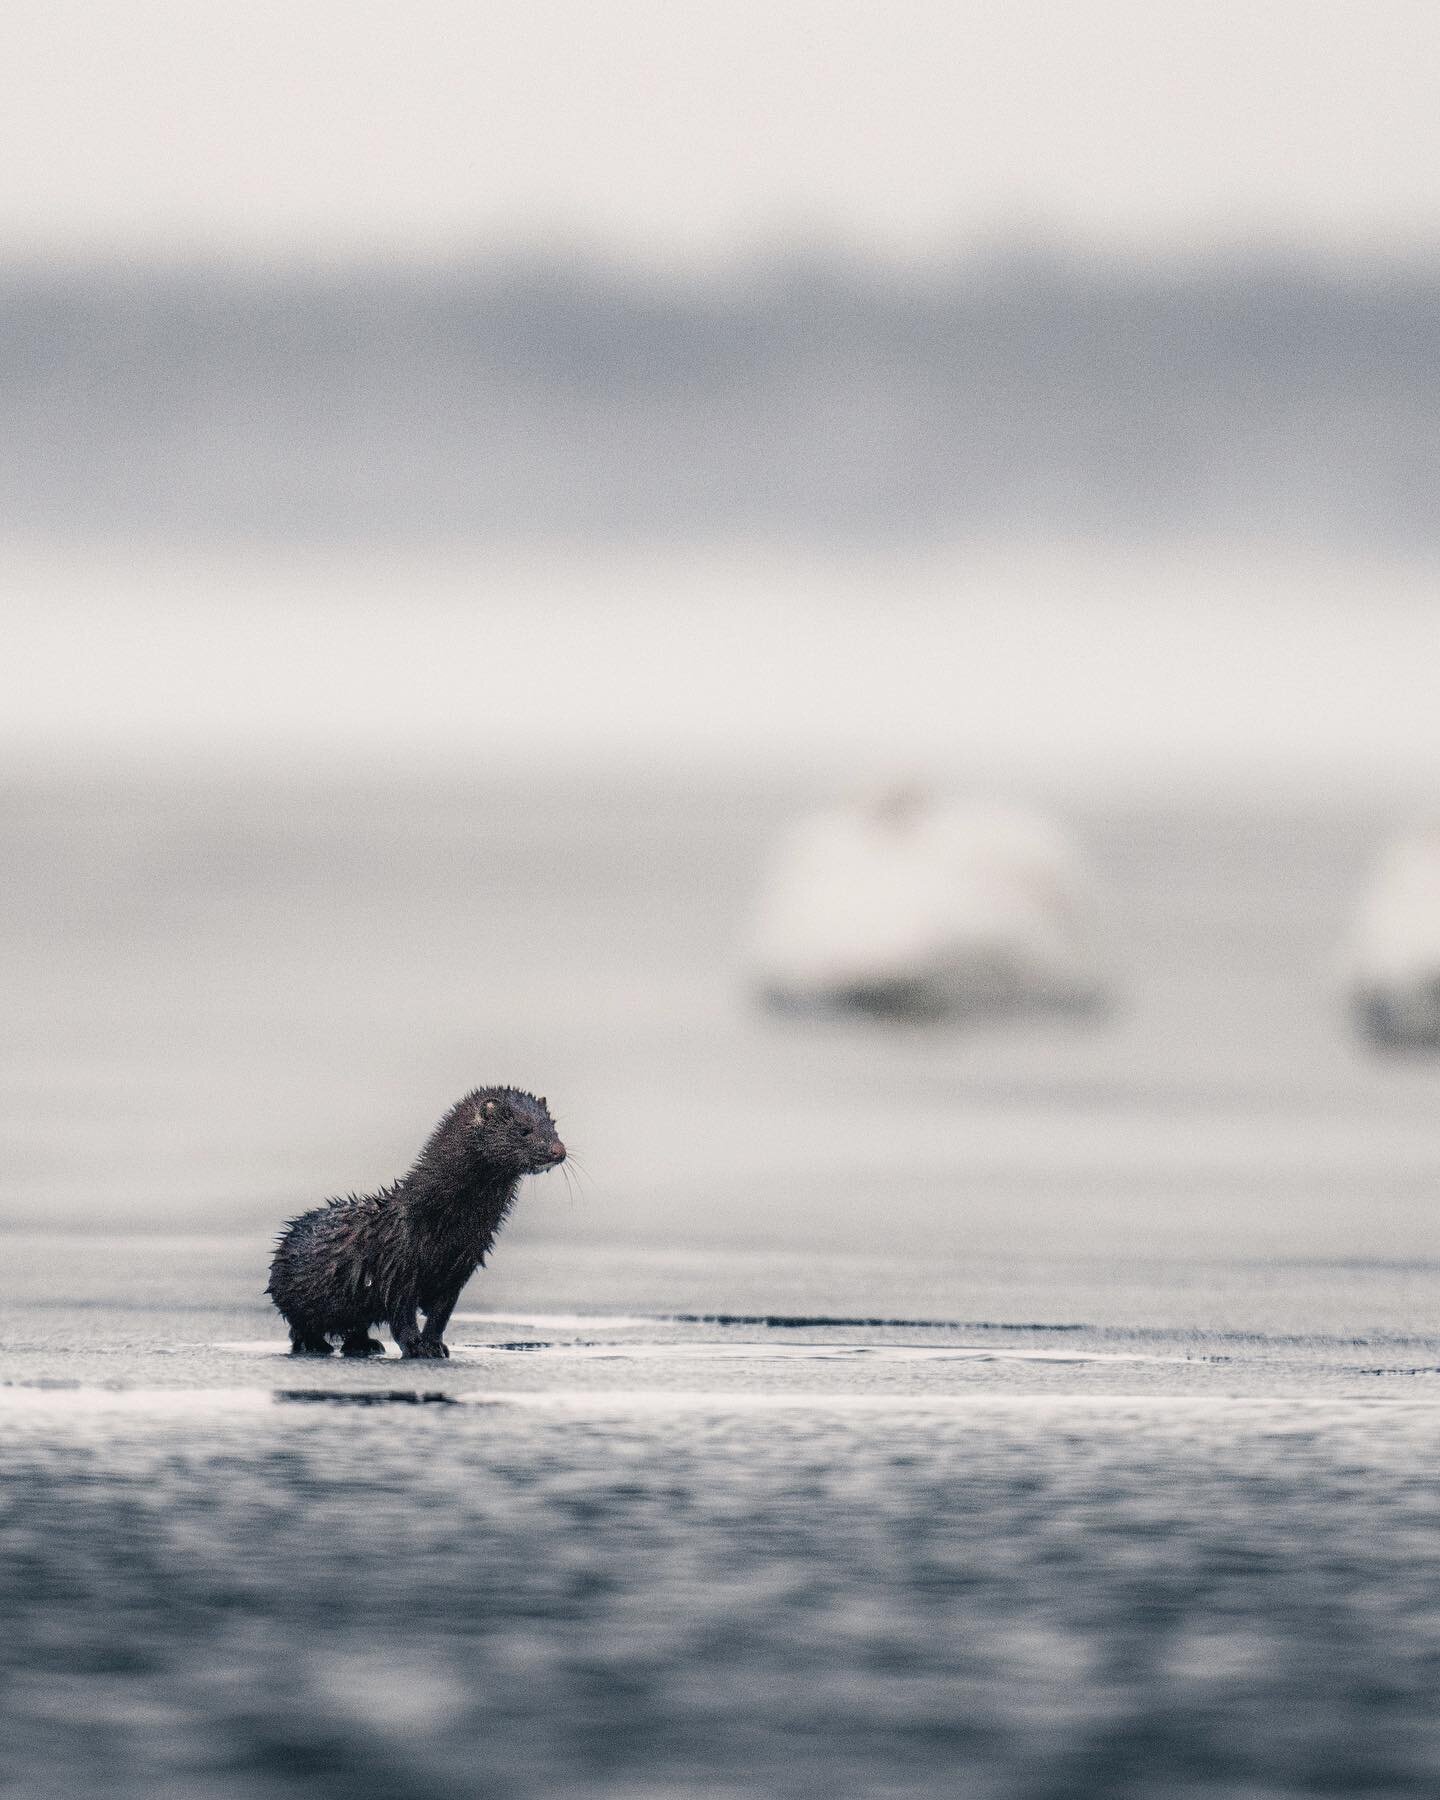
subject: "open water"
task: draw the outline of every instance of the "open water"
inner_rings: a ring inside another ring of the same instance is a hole
[[[807,792],[735,781],[367,784],[116,778],[104,786],[35,780],[0,791],[7,1029],[0,1056],[6,1218],[0,1357],[0,1776],[28,1800],[386,1796],[1143,1796],[1434,1795],[1440,1787],[1440,1066],[1372,1059],[1351,1042],[1335,989],[1335,950],[1387,816],[1381,806],[1097,803],[1072,815],[1112,896],[1117,1006],[1101,1025],[967,1029],[774,1023],[748,1008],[735,956],[759,855]],[[289,1211],[399,1173],[448,1101],[491,1079],[544,1090],[580,1167],[535,1181],[452,1325],[449,1364],[292,1362],[261,1292],[271,1232]]]

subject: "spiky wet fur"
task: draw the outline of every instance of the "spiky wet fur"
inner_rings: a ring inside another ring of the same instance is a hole
[[[565,1155],[544,1099],[509,1088],[481,1088],[463,1097],[443,1116],[408,1174],[376,1194],[334,1199],[291,1220],[280,1235],[266,1290],[290,1326],[292,1354],[330,1354],[330,1337],[340,1336],[345,1355],[383,1354],[383,1344],[368,1335],[371,1325],[387,1324],[405,1357],[448,1357],[443,1334],[461,1289],[485,1259],[510,1209],[522,1175],[558,1165]]]

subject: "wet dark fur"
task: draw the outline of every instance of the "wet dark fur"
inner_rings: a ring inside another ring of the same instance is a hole
[[[381,1355],[384,1345],[368,1335],[371,1325],[386,1324],[406,1357],[441,1358],[449,1355],[442,1336],[460,1291],[487,1255],[512,1205],[521,1176],[558,1165],[566,1157],[544,1099],[508,1088],[482,1088],[467,1095],[449,1110],[429,1138],[409,1174],[375,1194],[332,1200],[291,1220],[279,1237],[267,1290],[290,1327],[292,1354],[331,1354],[331,1336],[341,1336],[344,1355]]]

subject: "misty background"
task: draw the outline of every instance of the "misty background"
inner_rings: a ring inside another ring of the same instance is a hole
[[[1389,833],[1430,807],[1440,767],[1434,688],[1440,290],[1440,25],[1426,6],[1045,4],[532,4],[355,5],[9,4],[0,85],[0,689],[10,1021],[5,1111],[14,1216],[262,1218],[311,1191],[394,1173],[445,1096],[504,1067],[555,1098],[570,1137],[595,1146],[608,1200],[560,1229],[650,1234],[714,1215],[676,1204],[676,1185],[749,1183],[757,1218],[804,1236],[801,1174],[828,1196],[857,1169],[844,1094],[875,1077],[935,1155],[912,1225],[947,1232],[977,1164],[1022,1181],[1015,1118],[1040,1105],[1044,1170],[1138,1196],[1219,1160],[1247,1195],[1302,1176],[1318,1108],[1346,1171],[1378,1095],[1398,1109],[1385,1166],[1413,1183],[1430,1167],[1426,1071],[1374,1068],[1348,1039],[1336,972],[1359,892]],[[765,857],[808,810],[902,774],[1048,809],[1096,856],[1125,1002],[1103,1030],[909,1040],[775,1035],[752,1008],[742,950]],[[1156,1080],[1165,1100],[1147,1124],[1115,1118]],[[1182,1092],[1214,1129],[1173,1130]]]
[[[530,764],[682,756],[714,766],[798,759],[840,784],[906,765],[982,781],[1380,785],[1420,804],[1436,771],[1432,700],[1440,136],[1433,100],[1440,32],[1423,4],[1137,4],[681,4],[310,5],[10,3],[0,73],[0,584],[9,653],[0,667],[0,739],[25,767],[74,758],[439,762],[463,751]]]
[[[1201,535],[1255,545],[1433,554],[1437,547],[1440,268],[1428,258],[1357,265],[1319,256],[1192,256],[1164,267],[1039,244],[898,269],[851,250],[774,254],[748,268],[668,279],[583,258],[501,255],[433,267],[351,262],[317,271],[115,266],[9,269],[0,288],[0,502],[13,531],[192,540],[457,544],[478,539],[732,539],[890,547],[995,537],[1148,540]]]

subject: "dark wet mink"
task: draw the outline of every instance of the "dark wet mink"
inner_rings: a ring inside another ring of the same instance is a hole
[[[566,1157],[545,1100],[511,1088],[481,1088],[463,1097],[441,1119],[409,1173],[376,1194],[332,1200],[291,1220],[280,1235],[266,1290],[289,1325],[292,1354],[331,1354],[330,1337],[340,1337],[347,1356],[383,1354],[383,1345],[369,1334],[370,1326],[386,1324],[406,1357],[441,1358],[449,1355],[442,1336],[462,1287],[485,1259],[514,1201],[521,1176],[560,1165]]]

